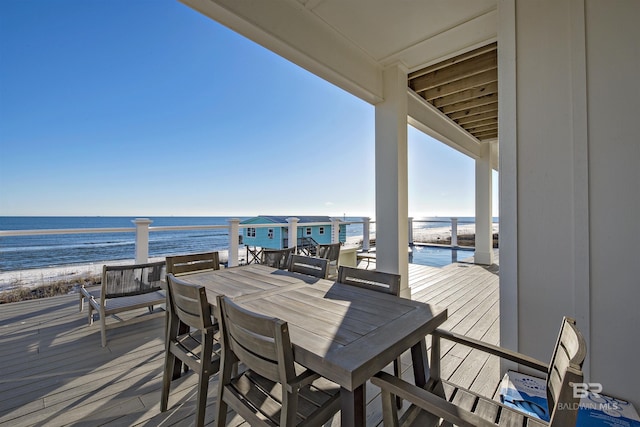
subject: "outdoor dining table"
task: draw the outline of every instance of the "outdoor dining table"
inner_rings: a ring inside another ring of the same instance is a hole
[[[406,350],[411,349],[412,360],[416,384],[423,387],[428,379],[428,364],[425,337],[447,319],[447,309],[423,303],[332,281],[276,269],[261,265],[252,264],[244,266],[191,274],[180,277],[185,281],[205,287],[209,302],[213,305],[217,295],[226,295],[245,308],[265,315],[279,318],[287,322],[296,362],[341,386],[341,426],[364,426],[366,419],[366,404],[365,391],[366,381],[389,364]]]

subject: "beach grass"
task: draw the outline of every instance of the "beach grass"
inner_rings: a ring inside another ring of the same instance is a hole
[[[0,304],[36,299],[68,294],[72,292],[76,292],[81,285],[92,286],[100,284],[100,276],[84,278],[82,281],[74,280],[61,280],[41,285],[33,286],[29,286],[18,282],[14,282],[9,290],[0,291]]]

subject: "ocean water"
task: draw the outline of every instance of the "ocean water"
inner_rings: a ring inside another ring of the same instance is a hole
[[[0,271],[7,271],[87,263],[111,260],[131,259],[135,258],[135,232],[129,233],[97,233],[54,235],[0,237]],[[228,247],[227,230],[222,229],[196,230],[151,232],[149,236],[149,257],[155,257],[181,253],[196,252],[222,249]],[[21,230],[87,228],[134,228],[133,217],[0,217],[0,230]],[[227,217],[152,217],[153,222],[150,226],[207,225],[227,225]]]
[[[135,233],[95,233],[0,237],[0,271],[9,271],[116,260],[133,259],[135,255]],[[213,229],[211,230],[180,230],[149,232],[149,257],[157,257],[175,254],[221,250],[228,249],[228,229]],[[0,217],[0,230],[72,229],[77,228],[133,228],[132,217]],[[228,220],[232,217],[150,217],[153,222],[150,227],[163,226],[228,225]],[[362,225],[347,226],[347,236],[362,235]],[[359,220],[359,218],[344,218],[348,220]]]
[[[129,233],[93,233],[33,236],[22,236],[0,237],[0,271],[9,271],[116,260],[133,259],[135,255],[135,232]],[[228,249],[227,229],[214,229],[212,230],[179,230],[151,232],[149,236],[149,257],[159,257],[175,254]],[[72,229],[77,228],[133,228],[132,217],[0,217],[0,230]],[[228,225],[228,217],[150,217],[153,226]],[[414,229],[440,227],[450,225],[449,218],[414,218]],[[362,224],[347,225],[347,237],[362,236]],[[347,221],[361,221],[361,217],[343,217]],[[460,223],[473,222],[474,218],[459,218]],[[372,224],[371,231],[375,233],[375,224]]]

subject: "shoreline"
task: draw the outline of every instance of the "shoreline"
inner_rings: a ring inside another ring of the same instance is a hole
[[[22,287],[31,288],[68,282],[82,283],[100,277],[103,265],[125,265],[134,263],[134,259],[124,259],[120,260],[111,260],[88,263],[7,271],[0,271],[0,292],[13,290]],[[438,243],[451,238],[451,228],[446,226],[434,228],[414,230],[414,243]],[[464,225],[458,227],[458,239],[475,236],[475,225]],[[347,247],[362,246],[363,235],[348,237],[345,243]],[[226,262],[228,258],[228,250],[218,250],[221,262]],[[241,246],[238,257],[242,260],[246,258],[245,248]],[[160,261],[166,257],[150,257],[148,262]],[[495,225],[492,233],[497,233],[499,228]],[[375,239],[375,233],[371,233],[371,238]]]

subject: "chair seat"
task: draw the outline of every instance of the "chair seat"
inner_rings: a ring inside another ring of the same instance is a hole
[[[282,388],[280,383],[269,380],[250,370],[247,370],[231,381],[227,388],[239,402],[243,403],[245,407],[257,409],[253,412],[266,423],[277,426],[279,422],[282,408]],[[338,411],[340,406],[340,387],[336,384],[319,376],[310,384],[300,389],[299,394],[296,425],[304,425],[304,420],[316,418],[321,411],[332,414]]]
[[[447,381],[441,381],[440,384],[430,385],[431,392],[441,388],[444,392],[446,400],[486,420],[502,426],[519,426],[538,427],[547,426],[547,423],[511,408],[506,406],[499,402],[468,390],[467,390]]]
[[[489,426],[522,427],[548,427],[548,423],[506,406],[499,402],[473,392],[446,381],[431,382],[423,389],[392,376],[382,371],[373,380],[374,384],[380,385],[384,388],[390,388],[400,396],[413,402],[398,421],[398,426],[407,427],[423,427],[447,425],[442,419],[420,406],[437,407],[445,412],[458,413],[464,421],[462,425]],[[458,409],[467,410],[470,414],[465,416]]]
[[[124,311],[128,311],[133,309],[165,304],[166,300],[166,296],[164,291],[156,291],[148,293],[124,297],[105,299],[104,311],[106,315],[118,313]],[[101,298],[102,296],[100,288],[94,289],[81,288],[82,295],[88,298],[88,302],[97,310],[100,311]]]
[[[189,358],[185,358],[185,360],[193,360],[193,363],[201,363],[202,345],[201,334],[199,330],[194,330],[182,335],[178,335],[176,339],[172,341],[171,345],[178,348],[180,353],[189,355]],[[214,341],[211,362],[211,366],[215,367],[215,369],[217,372],[220,358],[221,347],[218,341]]]

